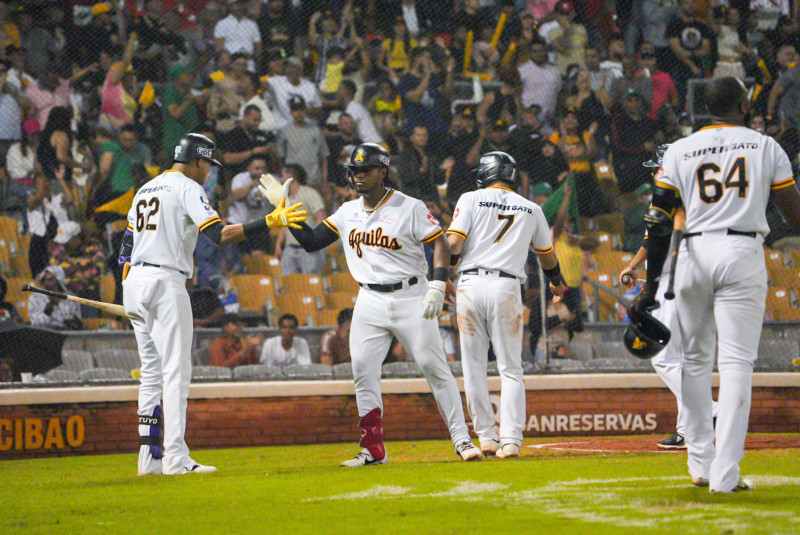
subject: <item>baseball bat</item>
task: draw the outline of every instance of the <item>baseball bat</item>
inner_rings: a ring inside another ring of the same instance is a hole
[[[122,305],[108,303],[86,299],[60,292],[56,292],[40,288],[27,283],[21,287],[22,292],[27,291],[43,294],[59,299],[70,301],[80,304],[96,308],[114,315],[127,318],[126,311]]]
[[[676,268],[677,258],[681,240],[682,240],[684,231],[679,229],[674,231],[675,237],[675,241],[674,250],[671,256],[670,263],[670,270],[668,286],[664,295],[665,299],[670,300],[674,299],[675,295],[674,290],[674,285]]]
[[[626,285],[630,284],[634,281],[633,277],[629,274],[627,273],[622,276],[622,283]],[[646,282],[646,279],[637,278],[635,282],[639,282],[643,283]]]

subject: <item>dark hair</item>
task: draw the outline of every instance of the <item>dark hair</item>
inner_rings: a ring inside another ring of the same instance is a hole
[[[245,77],[250,79],[251,83],[253,84],[253,88],[257,90],[260,86],[260,77],[255,73],[249,71],[245,73]]]
[[[42,135],[42,139],[48,142],[53,132],[58,131],[64,131],[69,137],[72,141],[72,134],[71,123],[73,115],[72,108],[65,106],[56,106],[51,109],[45,126]]]
[[[222,320],[221,323],[223,326],[232,323],[241,324],[242,322],[241,318],[236,314],[230,313],[224,315]]]
[[[4,302],[7,294],[7,290],[8,288],[6,280],[1,276],[0,277],[0,302]],[[339,315],[341,318],[341,311]],[[352,313],[352,309],[350,309],[351,311]]]
[[[298,164],[291,163],[283,165],[283,168],[290,170],[292,176],[300,185],[305,185],[307,178],[307,174],[304,168]]]
[[[299,322],[297,317],[295,315],[287,313],[280,316],[278,320],[278,326],[280,326],[283,321],[286,320],[290,320],[294,322],[296,328],[297,327],[299,326]]]
[[[353,313],[353,308],[344,308],[338,313],[337,318],[337,325],[341,325],[352,319]]]
[[[355,83],[350,79],[345,79],[340,82],[340,87],[344,88],[351,96],[355,95],[357,91],[357,87]]]
[[[249,57],[245,54],[240,52],[237,52],[233,54],[232,53],[231,60],[232,63],[238,60],[239,59],[245,59],[245,60]]]
[[[134,134],[138,136],[138,128],[133,124],[129,124],[121,127],[120,131],[120,135],[121,134],[125,132],[129,132]]]
[[[424,54],[428,50],[422,47],[417,47],[412,49],[407,53],[409,57],[409,63],[412,67],[417,58]]]
[[[705,90],[705,100],[708,111],[711,115],[718,117],[722,117],[738,110],[738,107],[747,96],[747,91],[743,86],[740,80],[731,76],[724,77],[715,79],[709,83]]]
[[[258,160],[263,160],[266,164],[268,163],[268,159],[266,155],[255,154],[253,155],[247,159],[246,163],[246,167],[250,167],[249,166],[253,161]]]
[[[251,104],[247,106],[246,106],[244,110],[243,115],[246,115],[255,110],[261,113],[261,109],[256,105],[255,104]]]

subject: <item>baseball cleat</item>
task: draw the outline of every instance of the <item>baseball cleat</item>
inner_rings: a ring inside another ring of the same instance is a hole
[[[747,479],[743,478],[740,478],[736,486],[730,491],[710,490],[711,493],[736,492],[744,491],[753,490],[755,486],[752,480]]]
[[[468,440],[456,445],[456,450],[457,454],[461,457],[463,461],[476,461],[480,460],[482,455],[481,450],[476,447],[472,442]]]
[[[692,478],[692,483],[694,486],[701,487],[708,487],[709,485],[709,480],[705,478]]]
[[[196,473],[197,474],[202,474],[213,473],[217,471],[216,467],[210,466],[206,466],[195,463],[188,465],[184,466],[180,471],[173,473],[164,473],[164,475],[183,475]]]
[[[669,437],[658,442],[657,444],[659,448],[669,450],[673,450],[686,449],[687,447],[683,436],[676,432]]]
[[[492,457],[496,455],[498,449],[500,444],[498,439],[490,439],[486,440],[480,440],[480,448],[483,455],[487,457]]]
[[[378,460],[365,448],[360,451],[354,458],[340,463],[340,466],[345,467],[355,467],[375,465],[384,464],[388,464],[388,454],[384,455],[383,459]]]
[[[520,446],[514,443],[506,443],[497,451],[496,456],[498,458],[514,458],[519,457],[520,450]]]

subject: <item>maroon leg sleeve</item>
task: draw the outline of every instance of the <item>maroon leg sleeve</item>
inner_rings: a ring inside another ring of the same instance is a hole
[[[383,431],[381,423],[381,414],[380,409],[376,408],[360,419],[359,426],[361,434],[360,446],[367,449],[374,458],[378,460],[382,460],[386,454],[383,442]]]

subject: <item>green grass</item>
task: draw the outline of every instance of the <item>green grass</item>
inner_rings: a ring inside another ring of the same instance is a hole
[[[748,451],[742,464],[743,473],[757,482],[755,491],[717,496],[689,485],[684,453],[566,453],[524,448],[522,459],[465,463],[458,460],[449,443],[438,441],[388,443],[389,465],[356,469],[339,468],[337,463],[357,453],[354,444],[193,451],[195,460],[219,467],[217,474],[136,478],[136,455],[91,456],[0,462],[0,533],[121,533],[150,534],[259,533],[367,534],[523,533],[574,534],[708,533],[787,534],[800,532],[800,464],[797,450]]]

